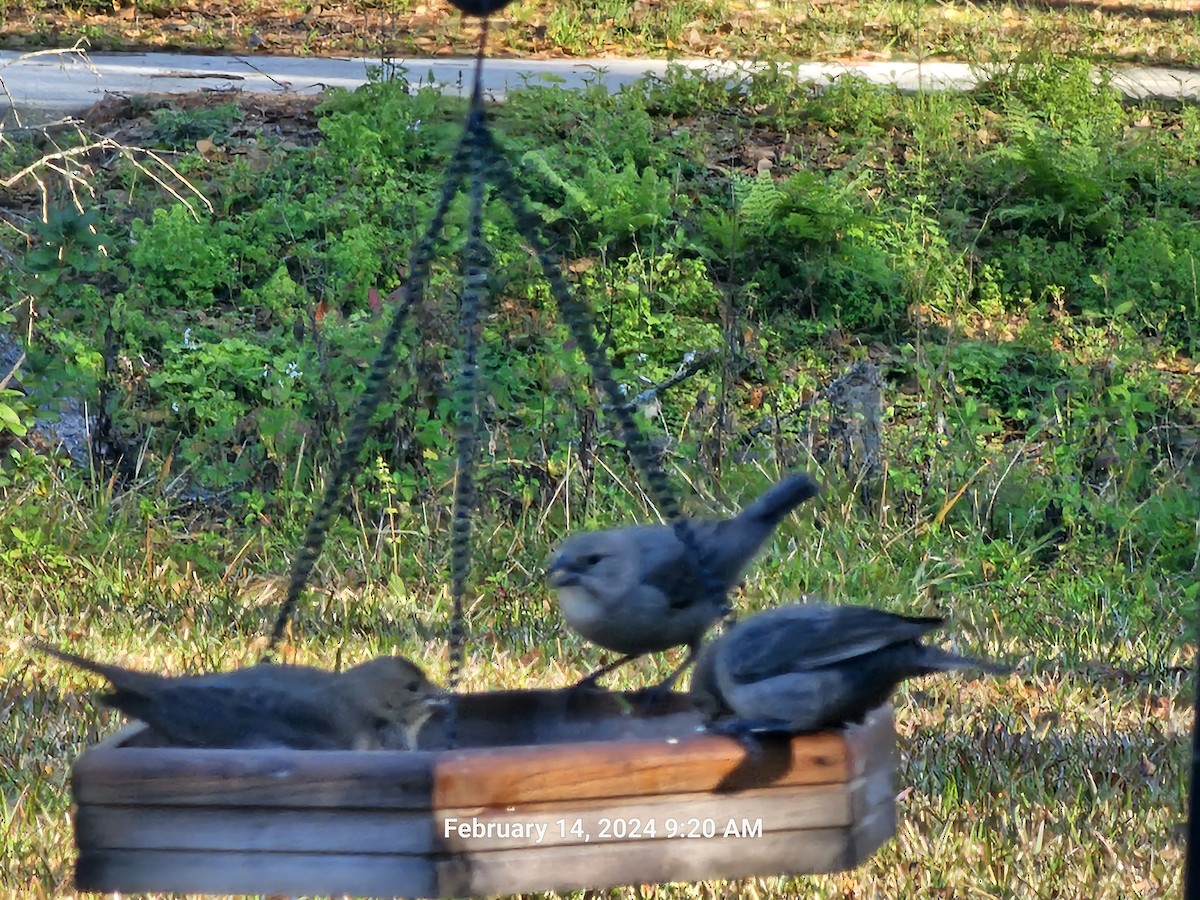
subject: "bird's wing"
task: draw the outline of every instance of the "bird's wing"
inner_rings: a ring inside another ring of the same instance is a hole
[[[344,736],[339,734],[334,723],[336,711],[324,707],[320,701],[325,693],[302,690],[288,690],[262,683],[248,685],[194,681],[171,685],[157,692],[150,703],[123,703],[119,693],[113,697],[113,705],[130,715],[140,718],[175,744],[218,747],[288,746],[317,749],[346,746]]]
[[[941,618],[902,616],[866,607],[811,604],[781,608],[757,615],[739,624],[729,635],[724,657],[732,680],[746,683],[789,673],[819,669],[875,652],[889,645],[915,639],[941,624]]]
[[[678,608],[688,606],[701,599],[702,586],[694,566],[689,560],[689,553],[676,536],[670,526],[648,526],[631,529],[630,538],[636,542],[641,569],[640,583],[656,588],[668,598],[670,606]]]

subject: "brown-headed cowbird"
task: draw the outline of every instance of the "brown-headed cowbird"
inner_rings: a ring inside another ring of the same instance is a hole
[[[744,619],[701,650],[691,685],[691,697],[714,731],[742,735],[755,732],[807,732],[859,721],[867,712],[886,701],[900,682],[909,678],[958,669],[972,669],[1001,675],[1007,668],[921,644],[920,637],[944,623],[940,617],[910,617],[861,606],[836,606],[813,603],[775,608]]]
[[[381,656],[339,673],[311,667],[263,663],[232,671],[172,677],[96,662],[36,641],[33,646],[64,661],[105,677],[113,688],[101,698],[104,703],[146,724],[171,745],[220,748],[379,749],[385,734],[401,731],[409,748],[415,748],[417,731],[445,696],[417,666],[402,656]]]
[[[705,632],[726,610],[726,595],[782,519],[798,505],[817,494],[820,486],[808,474],[797,473],[782,479],[729,520],[688,522],[698,560],[670,525],[636,525],[578,534],[567,538],[556,550],[547,570],[565,621],[586,639],[625,656],[588,676],[582,683],[594,683],[599,676],[645,654],[687,644],[690,652],[683,664],[663,685],[668,687],[690,663]],[[707,579],[699,566],[707,568]]]

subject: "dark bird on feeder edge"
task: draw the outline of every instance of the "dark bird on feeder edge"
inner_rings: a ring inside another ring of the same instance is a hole
[[[814,731],[860,721],[867,712],[885,702],[902,680],[963,668],[991,674],[1005,674],[1008,667],[964,657],[920,642],[922,635],[945,624],[941,617],[909,617],[862,606],[838,606],[814,603],[773,608],[742,620],[702,649],[692,678],[691,697],[713,731],[741,736],[757,733],[793,733]]]
[[[548,569],[549,582],[555,589],[565,622],[590,642],[625,655],[586,677],[580,684],[594,684],[599,677],[638,657],[685,644],[690,650],[683,664],[657,688],[665,692],[692,661],[707,629],[727,611],[726,595],[786,514],[819,492],[819,483],[803,472],[784,478],[731,518],[718,521],[703,520],[687,522],[700,559],[696,561],[673,527],[665,525],[637,525],[571,535],[556,549]],[[697,563],[706,567],[709,578],[703,576]]]
[[[445,702],[446,693],[431,683],[417,666],[402,656],[381,656],[339,673],[306,666],[262,663],[242,669],[200,675],[169,677],[98,662],[34,641],[33,646],[68,663],[105,677],[113,689],[101,697],[103,703],[147,724],[170,745],[214,748],[381,749],[386,737],[397,731],[403,734],[408,749],[415,749],[418,730],[435,709]]]

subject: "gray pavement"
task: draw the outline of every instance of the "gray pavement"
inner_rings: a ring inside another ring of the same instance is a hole
[[[77,113],[105,95],[206,90],[283,91],[315,92],[330,87],[354,88],[367,80],[369,69],[381,61],[367,58],[300,58],[254,55],[212,56],[159,53],[86,55],[71,51],[46,51],[24,54],[0,50],[0,76],[6,96],[0,95],[0,116],[9,117],[12,108],[29,120]],[[485,67],[485,88],[495,97],[522,83],[557,83],[572,88],[594,79],[614,90],[648,73],[663,73],[666,61],[636,59],[554,60],[489,59]],[[981,71],[967,64],[943,62],[875,62],[851,64],[806,63],[796,66],[798,79],[823,81],[851,71],[879,84],[893,84],[904,90],[966,89],[978,82]],[[1114,84],[1130,96],[1200,99],[1200,72],[1160,68],[1124,67],[1114,70]],[[394,60],[389,64],[404,68],[411,82],[434,82],[450,91],[465,92],[474,60],[440,58]],[[706,60],[688,59],[675,61],[689,67],[730,75],[755,63],[723,63]]]

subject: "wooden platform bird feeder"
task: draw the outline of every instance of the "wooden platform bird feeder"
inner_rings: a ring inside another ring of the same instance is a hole
[[[460,699],[458,750],[379,751],[203,750],[151,746],[147,730],[137,725],[82,754],[73,770],[78,856],[75,886],[84,891],[441,897],[575,889],[615,883],[649,883],[844,870],[860,864],[893,834],[895,745],[890,707],[845,730],[765,742],[757,755],[731,738],[700,734],[685,697],[673,694],[654,716],[630,715],[631,696],[551,690],[464,694]],[[427,728],[421,745],[439,737]]]

